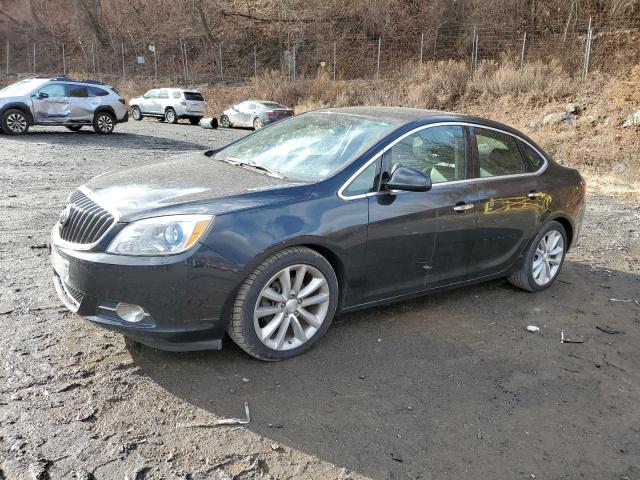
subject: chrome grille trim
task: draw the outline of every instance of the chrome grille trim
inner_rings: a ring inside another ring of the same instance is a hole
[[[82,249],[87,249],[92,247],[97,244],[117,221],[116,215],[110,212],[92,199],[85,190],[79,189],[70,196],[67,204],[71,210],[67,221],[62,225],[58,223],[54,229],[59,243],[69,248]]]

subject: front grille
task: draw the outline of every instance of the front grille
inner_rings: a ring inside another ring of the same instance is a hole
[[[59,235],[62,240],[76,244],[90,244],[99,240],[106,232],[110,228],[114,221],[114,216],[78,190],[73,193],[68,204],[69,210],[67,219],[59,228]]]

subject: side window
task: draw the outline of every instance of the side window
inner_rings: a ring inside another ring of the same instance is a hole
[[[38,90],[38,94],[42,93],[46,94],[50,97],[67,97],[64,84],[58,83],[51,83],[44,86]]]
[[[543,165],[545,161],[534,149],[527,144],[523,142],[519,142],[526,157],[528,161],[527,168],[527,172],[535,172],[539,170]]]
[[[390,171],[398,166],[411,167],[422,171],[430,176],[433,184],[451,181],[464,180],[466,176],[466,166],[465,143],[463,126],[451,126],[426,128],[408,136],[393,146],[384,156]]]
[[[518,149],[515,138],[507,134],[491,130],[475,128],[475,136],[479,158],[480,178],[518,174],[526,173],[526,165]]]
[[[169,97],[168,91],[164,90],[160,90],[158,96],[159,99],[168,99]]]
[[[88,96],[91,97],[104,96],[108,96],[109,94],[110,93],[105,90],[97,87],[93,87],[92,86],[88,87]]]
[[[88,89],[86,86],[67,84],[66,87],[67,92],[67,96],[71,97],[80,98],[84,98],[88,97]]]
[[[174,91],[173,94],[173,98],[176,99],[180,99],[181,97],[181,92],[177,91]]]
[[[360,195],[376,191],[379,183],[380,159],[378,159],[371,164],[354,179],[343,191],[343,195],[350,196]]]

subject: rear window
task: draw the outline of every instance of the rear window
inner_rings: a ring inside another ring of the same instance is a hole
[[[195,101],[204,101],[204,99],[200,92],[184,92],[184,96],[186,100]]]
[[[275,108],[282,109],[286,109],[288,108],[284,106],[275,102],[262,102],[262,106],[263,105],[268,108]]]

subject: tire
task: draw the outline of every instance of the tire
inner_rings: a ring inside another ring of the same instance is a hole
[[[93,122],[93,129],[95,133],[102,134],[108,134],[112,133],[115,127],[116,120],[112,114],[106,111],[101,111],[95,114]]]
[[[199,125],[200,121],[201,121],[202,117],[189,117],[189,121],[191,125]]]
[[[264,123],[262,119],[258,117],[253,120],[253,126],[254,130],[258,130],[263,128],[264,127]]]
[[[555,281],[563,266],[568,244],[566,232],[564,228],[559,222],[551,221],[542,228],[529,247],[521,263],[515,271],[507,278],[512,285],[529,292],[536,292],[546,289]],[[556,251],[559,246],[560,252]],[[548,245],[548,250],[544,245]]]
[[[326,332],[332,322],[338,303],[339,287],[335,273],[329,262],[321,255],[314,250],[304,247],[290,247],[274,254],[257,267],[246,279],[240,287],[233,306],[232,317],[227,329],[230,338],[248,354],[260,360],[273,361],[288,359],[303,353],[313,347]],[[277,289],[277,285],[284,286],[280,280],[286,269],[291,287],[291,294],[286,296],[286,288]],[[270,325],[277,325],[261,340],[258,335],[258,329],[268,330]],[[301,286],[297,284],[297,274],[303,272]],[[282,296],[283,302],[273,299],[273,295]],[[266,289],[269,293],[269,299],[262,295]],[[315,323],[308,322],[309,314]],[[271,308],[275,313],[265,314]],[[262,315],[258,315],[259,308],[263,309]],[[278,323],[278,315],[282,315]],[[324,278],[324,283],[318,282]]]
[[[29,129],[29,121],[27,115],[19,109],[9,109],[2,115],[1,123],[2,131],[9,135],[23,135],[27,133]]]
[[[139,107],[137,106],[133,106],[131,109],[131,114],[132,118],[136,121],[141,121],[144,117]]]
[[[73,125],[69,126],[66,126],[67,129],[71,131],[76,132],[80,131],[82,129],[82,125]]]
[[[165,120],[169,123],[174,124],[178,122],[178,118],[176,113],[174,109],[172,108],[168,108],[165,112]]]
[[[231,128],[232,126],[232,125],[227,115],[222,115],[220,119],[220,123],[222,127],[227,128]]]

